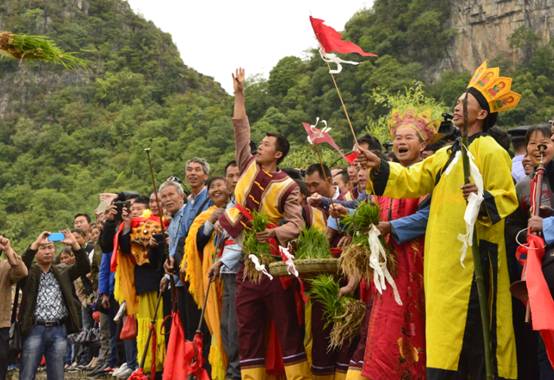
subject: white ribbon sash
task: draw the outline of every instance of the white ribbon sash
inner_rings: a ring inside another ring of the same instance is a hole
[[[255,266],[256,271],[260,272],[265,275],[271,280],[273,280],[273,276],[268,272],[265,265],[260,263],[259,258],[253,254],[249,254],[248,257],[252,262]]]
[[[370,249],[369,265],[373,270],[373,281],[377,290],[381,295],[385,289],[386,291],[386,281],[391,285],[395,300],[398,305],[402,305],[402,301],[395,283],[394,280],[387,267],[387,260],[386,253],[379,238],[380,233],[376,226],[372,225],[368,234],[368,241]]]
[[[336,69],[330,69],[329,72],[331,74],[339,74],[342,70],[342,64],[346,64],[357,65],[359,64],[359,62],[343,60],[335,54],[333,53],[328,53],[324,52],[320,47],[320,55],[324,62],[328,63],[332,63],[336,65]]]
[[[289,249],[281,246],[279,246],[280,253],[286,257],[287,259],[285,262],[287,266],[287,271],[289,275],[294,275],[295,277],[299,277],[299,273],[294,263],[294,257],[291,253],[290,255]]]
[[[464,220],[466,227],[466,233],[462,233],[458,234],[457,238],[462,244],[460,251],[460,265],[465,268],[464,262],[466,257],[468,248],[473,246],[473,239],[474,229],[481,205],[484,199],[484,186],[482,176],[471,153],[467,150],[470,167],[470,174],[478,190],[477,194],[473,193],[470,193],[467,200],[468,201],[464,215]],[[461,156],[461,151],[456,152],[455,157],[445,171],[445,174],[448,175],[454,166],[459,160]]]

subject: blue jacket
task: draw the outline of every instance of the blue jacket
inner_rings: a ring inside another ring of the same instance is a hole
[[[115,277],[115,273],[110,271],[110,264],[111,260],[112,252],[103,252],[102,255],[101,260],[98,277],[98,291],[99,295],[105,294],[108,295],[112,295],[114,290]]]

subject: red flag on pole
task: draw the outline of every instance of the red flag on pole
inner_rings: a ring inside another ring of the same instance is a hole
[[[311,144],[318,144],[327,143],[340,153],[342,154],[340,149],[328,132],[329,132],[330,128],[326,126],[321,129],[317,128],[319,120],[318,118],[315,125],[311,125],[308,123],[303,123],[303,126],[307,134],[308,142]],[[323,119],[322,124],[326,125],[326,123]]]
[[[356,162],[355,161],[359,155],[360,154],[356,151],[354,151],[346,155],[345,156],[346,161],[351,165],[352,165]]]
[[[308,123],[303,123],[303,126],[307,134],[307,138],[309,143],[315,145],[325,143],[329,144],[333,148],[346,160],[349,161],[344,155],[341,148],[335,143],[329,132],[331,128],[327,126],[325,119],[320,122],[326,126],[320,129],[316,127],[319,123],[319,118],[317,118],[314,126]]]
[[[345,54],[352,53],[356,53],[362,56],[378,56],[374,53],[370,53],[366,52],[359,46],[352,42],[344,40],[343,39],[341,34],[331,27],[324,24],[324,20],[316,18],[310,17],[310,19],[313,29],[320,44],[325,53],[340,53]]]

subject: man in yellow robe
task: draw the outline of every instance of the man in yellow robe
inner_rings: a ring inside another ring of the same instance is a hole
[[[451,147],[441,149],[423,161],[409,167],[383,160],[369,151],[360,148],[359,164],[372,169],[368,190],[391,198],[414,198],[432,192],[431,208],[425,238],[424,279],[426,317],[427,379],[485,379],[484,348],[472,257],[469,253],[461,263],[461,236],[467,232],[464,217],[467,196],[478,191],[473,183],[465,185],[461,158],[456,159],[456,152],[460,150],[458,142]],[[484,63],[476,72],[466,93],[460,96],[454,109],[453,123],[460,129],[464,126],[463,100],[467,93],[467,114],[468,150],[483,179],[484,191],[475,230],[484,268],[488,293],[494,378],[517,379],[517,369],[508,272],[504,238],[504,219],[515,210],[518,205],[511,174],[510,155],[487,133],[496,121],[497,113],[515,107],[520,95],[510,91],[511,79],[506,91],[494,93],[494,86],[505,77],[498,77],[498,68],[490,69]]]

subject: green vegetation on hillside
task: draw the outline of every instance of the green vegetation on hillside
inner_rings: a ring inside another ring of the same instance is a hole
[[[206,157],[217,173],[233,155],[231,116],[232,100],[217,83],[185,66],[169,36],[131,11],[127,3],[121,0],[82,0],[71,2],[60,0],[3,0],[0,4],[0,30],[50,36],[64,51],[75,52],[90,63],[88,70],[66,71],[61,67],[38,63],[19,66],[17,62],[0,59],[0,232],[12,238],[20,248],[42,229],[56,230],[70,224],[73,213],[90,210],[96,205],[98,192],[129,189],[146,192],[150,189],[143,147],[150,146],[159,181],[171,175],[183,176],[184,161],[194,156]],[[337,78],[356,130],[361,134],[374,121],[389,111],[373,98],[374,91],[402,92],[416,81],[424,82],[424,92],[449,106],[466,85],[470,73],[443,72],[438,78],[429,78],[429,68],[443,59],[454,32],[448,27],[449,2],[436,0],[376,0],[372,9],[358,11],[346,25],[345,36],[380,56],[375,59],[353,58],[363,62],[356,67],[347,66]],[[326,67],[315,50],[308,59],[284,57],[273,67],[267,80],[252,77],[246,90],[248,113],[253,126],[253,139],[258,140],[266,130],[276,130],[288,136],[293,145],[289,166],[300,166],[313,156],[307,144],[302,122],[315,122],[316,116],[327,120],[336,142],[346,150],[352,145],[347,125]],[[503,73],[514,76],[514,89],[524,94],[520,108],[500,117],[501,126],[547,121],[554,110],[554,44],[542,45],[532,31],[522,28],[509,38],[512,45],[523,52],[524,58],[515,64],[500,57],[490,63],[501,63]],[[324,147],[325,160],[332,161],[339,157]]]
[[[63,50],[76,52],[90,63],[87,70],[65,71],[60,67],[37,62],[20,65],[17,61],[0,59],[0,189],[0,232],[12,238],[20,248],[43,229],[56,230],[70,225],[75,212],[91,211],[98,202],[98,192],[131,189],[147,192],[150,188],[144,147],[151,146],[154,165],[161,181],[171,175],[183,176],[185,160],[194,156],[205,156],[217,167],[222,167],[232,156],[228,139],[231,128],[230,117],[230,99],[217,83],[185,66],[169,35],[162,33],[151,23],[133,14],[128,5],[120,0],[82,0],[83,10],[62,0],[24,2],[9,0],[0,3],[0,27],[14,32],[49,35]]]

